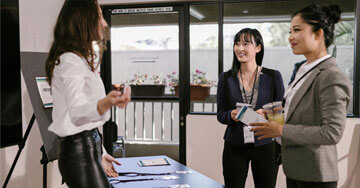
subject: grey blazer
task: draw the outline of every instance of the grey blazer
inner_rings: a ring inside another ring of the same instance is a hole
[[[293,97],[289,107],[288,113],[283,130],[282,141],[282,159],[283,169],[286,177],[296,180],[302,181],[319,182],[329,182],[338,180],[337,154],[336,145],[342,137],[346,119],[347,107],[349,103],[352,87],[348,78],[341,72],[337,66],[334,58],[329,58],[323,62],[312,71]]]

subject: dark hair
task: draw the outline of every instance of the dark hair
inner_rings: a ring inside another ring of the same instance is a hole
[[[51,81],[53,74],[54,67],[60,63],[59,57],[66,52],[72,52],[84,58],[87,62],[91,70],[95,72],[95,61],[96,57],[92,42],[97,41],[100,47],[100,55],[105,47],[105,43],[107,39],[106,28],[100,28],[100,9],[97,0],[65,0],[58,17],[56,23],[54,30],[54,40],[50,49],[49,55],[46,61],[45,68],[48,83],[51,85]],[[105,36],[104,39],[101,39],[101,33]]]
[[[262,37],[260,33],[257,29],[245,28],[243,29],[242,29],[235,35],[234,40],[234,45],[241,40],[254,44],[254,41],[256,46],[261,45],[261,50],[256,55],[256,64],[261,67],[264,54],[264,45]],[[233,61],[231,70],[232,74],[232,75],[236,75],[239,72],[241,64],[238,60],[235,54],[234,49],[233,52]]]
[[[298,11],[293,14],[292,18],[297,15],[298,15],[308,24],[312,26],[314,32],[318,31],[320,28],[323,29],[324,33],[325,43],[327,49],[332,43],[334,38],[334,31],[335,25],[340,19],[341,11],[339,6],[337,5],[321,6],[317,4],[313,4],[313,5],[308,6]]]

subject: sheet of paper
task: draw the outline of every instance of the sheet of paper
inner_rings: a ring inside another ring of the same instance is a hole
[[[46,77],[35,77],[36,81],[40,95],[42,102],[45,108],[49,108],[53,106],[53,100],[51,91],[51,87],[50,86],[46,80]]]
[[[156,158],[156,159],[140,160],[139,162],[140,166],[157,166],[166,165],[170,165],[170,164],[166,158]]]

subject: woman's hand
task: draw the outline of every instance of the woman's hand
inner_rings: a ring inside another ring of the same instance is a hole
[[[125,90],[125,92],[123,95],[120,91],[116,91],[114,90],[110,91],[108,95],[104,98],[100,100],[99,101],[97,106],[99,114],[102,115],[113,106],[115,105],[120,108],[125,108],[127,104],[131,101],[131,92],[129,87],[128,86]]]
[[[261,109],[256,110],[257,113],[261,115],[265,118],[266,118],[266,110],[259,108]]]
[[[114,158],[110,155],[106,153],[107,154],[103,154],[102,159],[102,165],[105,172],[108,176],[113,177],[118,177],[118,174],[115,169],[112,162],[113,162],[118,165],[122,165],[117,161],[114,159],[116,158]]]
[[[127,105],[131,100],[131,92],[130,87],[126,87],[125,90],[124,94],[116,101],[115,102],[114,104],[118,107],[121,108],[125,108]]]
[[[235,109],[231,111],[231,119],[236,122],[240,122],[238,121],[240,120],[236,119],[236,116],[238,112],[238,111],[239,110]]]
[[[275,121],[270,121],[266,123],[250,123],[251,126],[256,126],[258,127],[254,127],[249,131],[253,131],[255,136],[261,136],[257,138],[260,140],[262,140],[266,138],[273,138],[277,137],[282,136],[283,126],[285,125],[281,124],[280,124]]]

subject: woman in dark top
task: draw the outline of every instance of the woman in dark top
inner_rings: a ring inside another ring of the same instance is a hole
[[[224,137],[225,142],[223,153],[223,173],[226,187],[231,188],[240,188],[245,187],[246,178],[248,173],[249,162],[251,161],[251,167],[256,188],[268,188],[275,187],[278,169],[276,145],[274,139],[267,139],[260,141],[255,137],[253,143],[244,142],[244,129],[246,133],[247,126],[236,119],[235,117],[238,112],[236,108],[236,103],[246,103],[252,106],[255,111],[263,115],[263,109],[260,108],[265,104],[274,101],[278,101],[282,100],[284,91],[283,81],[280,72],[262,67],[261,68],[264,51],[264,47],[263,40],[260,33],[255,29],[246,28],[239,31],[235,36],[233,50],[233,62],[231,70],[221,74],[219,78],[217,93],[217,117],[219,122],[228,125]]]

